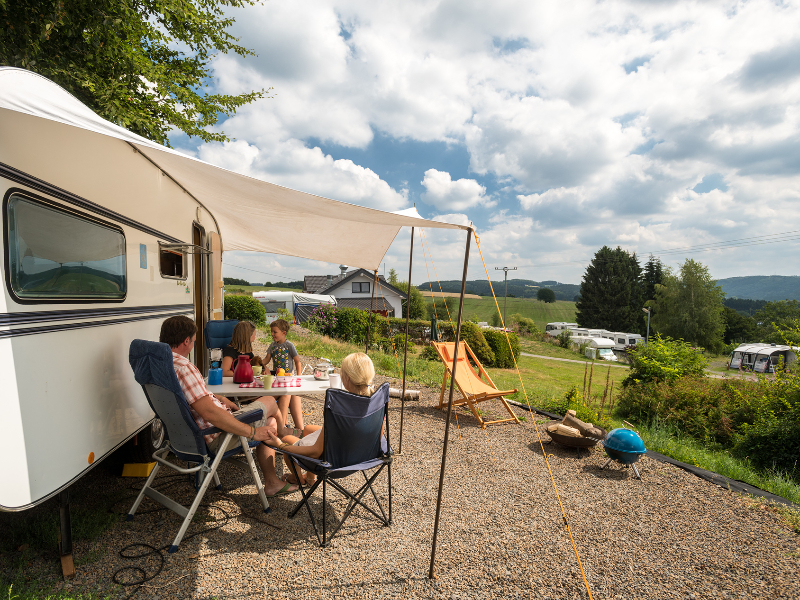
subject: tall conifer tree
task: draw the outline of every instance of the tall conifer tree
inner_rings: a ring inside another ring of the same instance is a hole
[[[619,247],[613,250],[604,245],[595,255],[582,280],[580,298],[576,305],[576,320],[581,327],[600,328],[612,331],[640,332],[642,320],[640,316],[642,305],[641,267],[635,254],[628,253]]]

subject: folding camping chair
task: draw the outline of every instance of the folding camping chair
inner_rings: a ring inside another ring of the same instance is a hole
[[[224,458],[228,463],[251,472],[265,512],[271,512],[251,450],[258,442],[249,442],[246,437],[239,436],[240,445],[224,453],[215,454],[209,450],[203,436],[221,431],[213,427],[200,430],[193,418],[174,369],[171,348],[166,344],[135,339],[130,345],[129,360],[137,382],[141,384],[151,408],[162,421],[166,430],[168,440],[165,446],[154,453],[153,458],[157,463],[128,513],[127,519],[131,521],[145,495],[185,518],[168,552],[176,552],[211,481],[215,482],[217,489],[221,488],[217,469]],[[155,489],[152,485],[161,466],[167,467],[184,474],[199,474],[200,483],[192,503],[188,509]],[[259,409],[235,415],[238,420],[244,423],[256,422],[262,418],[263,412]],[[198,464],[193,467],[182,468],[167,460],[167,455],[171,452],[180,460]],[[244,454],[247,464],[230,457],[240,453]],[[234,434],[221,432],[225,436],[223,444],[227,444]]]
[[[506,390],[499,390],[489,375],[466,342],[462,341],[459,344],[458,360],[456,365],[455,382],[462,397],[458,399],[454,399],[453,406],[467,405],[484,430],[486,425],[513,421],[519,423],[519,420],[503,396],[516,393],[518,389]],[[445,367],[439,405],[440,410],[446,408],[445,393],[448,377],[451,373],[453,362],[454,342],[445,342],[439,343],[433,342],[434,346]],[[476,403],[488,400],[498,397],[512,418],[484,421],[476,407]],[[478,374],[469,363],[468,357],[477,365]]]
[[[230,344],[234,330],[239,321],[235,319],[229,319],[227,320],[216,320],[208,321],[203,330],[203,339],[208,353],[209,363],[210,365],[210,351],[217,348],[221,349]]]
[[[392,513],[391,468],[393,453],[388,440],[388,418],[389,384],[385,383],[370,397],[355,395],[344,390],[328,389],[326,393],[323,417],[323,454],[318,460],[291,453],[290,446],[275,450],[291,457],[290,463],[295,476],[300,481],[299,467],[317,475],[317,480],[307,492],[301,485],[302,501],[288,514],[289,518],[293,518],[304,504],[307,508],[313,528],[321,547],[326,547],[358,504],[374,516],[385,526],[391,525]],[[342,518],[328,536],[327,529],[327,488],[328,484],[350,500]],[[387,467],[388,489],[388,518],[372,486],[384,467]],[[320,485],[322,485],[322,538],[319,533],[309,500]],[[365,481],[355,493],[351,493],[337,480],[362,472]],[[381,515],[362,502],[367,491],[371,491]],[[385,421],[386,438],[380,432]],[[368,477],[366,472],[374,468],[378,469]]]

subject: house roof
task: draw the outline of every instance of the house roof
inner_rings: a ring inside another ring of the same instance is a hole
[[[310,293],[336,295],[332,292],[361,274],[371,280],[374,280],[374,274],[364,269],[355,269],[344,274],[344,276],[338,275],[332,277],[330,285],[328,283],[327,276],[304,276],[304,289]],[[387,282],[383,276],[379,275],[379,289],[384,290],[391,290],[402,299],[407,299],[407,294]],[[315,286],[321,285],[321,287]]]
[[[373,300],[370,298],[343,298],[338,300],[337,307],[342,308],[357,308],[365,311],[376,310],[378,311],[385,310],[390,313],[394,313],[394,308],[387,304],[382,303],[376,298],[373,305]]]

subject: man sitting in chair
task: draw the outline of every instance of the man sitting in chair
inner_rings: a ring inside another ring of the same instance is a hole
[[[257,441],[263,441],[278,433],[276,416],[280,413],[274,398],[264,396],[257,399],[240,412],[246,412],[258,409],[263,411],[262,420],[252,424],[241,423],[231,415],[239,409],[233,402],[224,397],[212,394],[207,389],[200,371],[187,359],[195,344],[197,327],[193,320],[185,316],[174,316],[165,320],[161,328],[159,341],[171,347],[175,372],[196,423],[201,430],[213,426],[223,431]],[[275,451],[261,443],[255,450],[265,481],[264,490],[268,498],[298,491],[298,487],[280,480],[275,472]],[[221,448],[223,437],[218,433],[204,436],[209,449],[216,454],[227,450],[240,443],[237,438],[231,438],[227,448]]]

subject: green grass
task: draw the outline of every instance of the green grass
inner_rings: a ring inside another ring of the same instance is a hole
[[[591,362],[585,356],[573,350],[570,350],[546,341],[540,340],[533,337],[525,337],[519,336],[520,344],[522,351],[527,353],[560,358]]]
[[[521,356],[518,363],[522,380],[528,399],[533,407],[545,408],[551,405],[554,399],[561,399],[573,386],[582,392],[586,365]],[[499,388],[516,388],[521,391],[507,397],[525,404],[520,378],[514,370],[498,369],[489,369],[492,379]],[[594,366],[592,377],[591,398],[596,397],[598,404],[602,397],[609,366],[598,362]],[[620,389],[622,379],[628,374],[628,370],[611,367],[609,386],[613,382],[615,392]]]
[[[746,461],[735,458],[726,451],[712,448],[682,433],[677,427],[661,422],[655,422],[650,426],[636,425],[638,431],[644,441],[647,448],[675,459],[749,484],[782,497],[800,505],[800,485],[784,474],[770,470],[762,471],[754,468]],[[619,428],[623,424],[618,419],[614,426]]]
[[[521,298],[507,298],[506,316],[509,320],[512,314],[518,313],[525,317],[533,319],[539,329],[544,332],[545,325],[550,322],[575,322],[575,303],[570,301],[557,301],[553,303],[545,303],[535,299]],[[492,315],[498,311],[492,297],[483,297],[479,300],[475,299],[465,298],[464,303],[464,315],[467,320],[483,321],[491,323]],[[445,313],[444,308],[437,299],[437,311],[440,317]],[[503,312],[503,298],[501,294],[497,299],[500,311]]]
[[[553,398],[562,398],[573,386],[582,391],[585,365],[561,362],[521,356],[519,362],[522,384],[515,370],[487,368],[487,370],[498,388],[515,388],[520,391],[507,397],[525,404],[525,397],[522,391],[523,384],[532,406],[542,408],[550,405]],[[344,357],[353,352],[364,351],[363,347],[316,335],[298,336],[290,333],[288,337],[295,345],[300,354],[329,358],[339,366]],[[437,388],[442,385],[443,367],[440,361],[430,361],[420,358],[418,354],[409,352],[408,358],[407,379]],[[373,358],[378,373],[385,376],[402,377],[403,353],[398,349],[397,357],[385,353],[370,354]],[[607,365],[595,363],[591,396],[602,396],[608,369]],[[611,368],[611,379],[618,390],[622,380],[628,373],[627,369]]]

